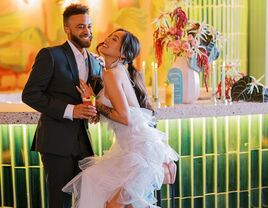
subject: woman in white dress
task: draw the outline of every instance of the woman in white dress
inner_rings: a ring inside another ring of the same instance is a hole
[[[118,29],[106,38],[104,42],[99,44],[97,48],[100,54],[104,57],[106,68],[103,72],[103,78],[104,88],[100,93],[96,103],[96,106],[101,115],[101,122],[107,122],[109,127],[113,130],[116,136],[116,140],[110,149],[106,152],[102,158],[96,157],[87,158],[80,162],[80,166],[83,171],[70,181],[63,189],[63,192],[74,193],[75,199],[75,207],[82,208],[156,208],[156,200],[152,192],[160,189],[163,183],[174,183],[175,179],[176,166],[174,162],[178,159],[177,153],[167,144],[166,135],[153,127],[153,120],[152,113],[147,94],[141,74],[137,71],[133,65],[133,61],[140,52],[140,45],[138,39],[131,33],[123,29]],[[78,89],[82,97],[88,97],[94,93],[82,80]]]

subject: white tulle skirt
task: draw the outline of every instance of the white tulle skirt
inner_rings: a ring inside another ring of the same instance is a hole
[[[162,132],[147,125],[151,120],[151,116],[146,113],[142,110],[138,108],[131,108],[132,122],[127,126],[107,120],[108,124],[114,131],[116,135],[116,141],[112,146],[109,151],[105,152],[104,157],[90,157],[80,161],[80,167],[83,171],[70,181],[63,189],[63,192],[74,193],[75,199],[75,208],[105,208],[106,202],[110,200],[115,194],[119,193],[118,202],[125,205],[131,204],[135,208],[156,208],[155,204],[156,202],[153,192],[161,188],[164,177],[164,170],[162,166],[164,162],[176,161],[179,155],[167,144],[166,135]]]

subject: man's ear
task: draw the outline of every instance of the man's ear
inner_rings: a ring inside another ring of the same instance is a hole
[[[68,26],[64,26],[64,29],[65,33],[69,35],[70,33],[70,28]]]

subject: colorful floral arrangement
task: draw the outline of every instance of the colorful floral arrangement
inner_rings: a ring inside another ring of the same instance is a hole
[[[235,83],[240,79],[245,76],[244,73],[238,71],[237,69],[239,65],[239,63],[235,63],[236,62],[232,63],[228,63],[225,65],[220,66],[223,67],[226,73],[225,78],[225,96],[227,100],[231,99],[231,91],[234,84]],[[216,95],[218,99],[220,99],[222,95],[222,81],[220,81],[217,87],[217,90]]]
[[[209,63],[218,58],[219,54],[219,50],[218,50],[221,37],[220,33],[216,31],[213,27],[207,24],[201,22],[193,21],[189,21],[185,13],[180,6],[173,10],[173,11],[161,14],[154,22],[156,28],[153,35],[154,37],[154,45],[155,53],[159,67],[162,63],[163,51],[165,47],[168,49],[172,50],[175,56],[181,56],[189,58],[189,64],[191,68],[199,72],[201,71],[204,72],[204,78],[206,89],[207,87],[207,81],[209,74]]]

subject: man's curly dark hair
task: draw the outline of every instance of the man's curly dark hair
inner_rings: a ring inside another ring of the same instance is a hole
[[[70,16],[74,15],[83,14],[89,14],[89,8],[87,6],[80,4],[73,4],[69,5],[69,6],[65,8],[65,10],[63,14],[63,21],[64,25],[66,25],[68,20]]]

